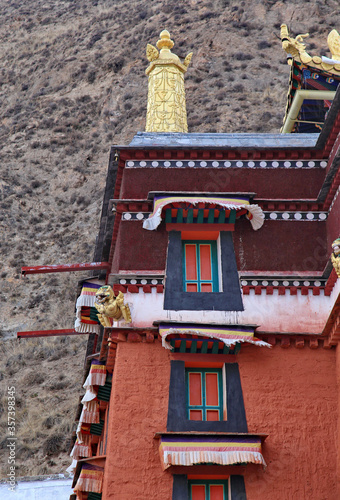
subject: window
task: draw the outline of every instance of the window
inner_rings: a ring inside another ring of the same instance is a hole
[[[219,292],[218,279],[217,252],[216,241],[190,241],[182,241],[183,257],[183,288],[185,292]]]
[[[199,421],[218,421],[223,420],[223,396],[222,369],[214,369],[186,368],[187,411],[188,419]]]
[[[219,399],[223,407],[222,416],[219,420],[194,420],[189,418],[188,413],[188,382],[186,385],[186,374],[189,372],[195,373],[195,368],[189,366],[185,366],[185,362],[180,360],[171,360],[171,366],[167,428],[167,432],[229,432],[244,433],[248,432],[246,417],[244,406],[241,382],[238,364],[230,362],[226,363],[222,366],[212,367],[210,372],[207,367],[201,368],[196,372],[216,373],[220,369],[222,373],[222,396],[221,393],[221,384],[219,384]],[[220,407],[209,406],[212,400],[208,399],[208,406],[197,408],[202,411],[202,419],[203,417],[203,410],[212,410],[216,412],[222,408]],[[214,416],[210,413],[209,417]]]
[[[189,500],[228,500],[229,497],[228,492],[228,481],[219,480],[213,481],[196,480],[192,480],[188,482],[189,488]]]
[[[191,240],[186,236],[182,238],[181,231],[170,231],[167,258],[164,300],[164,310],[191,310],[242,311],[243,307],[238,273],[231,232],[225,231],[220,232],[217,242],[213,237],[206,239],[198,235],[196,240]],[[185,249],[183,252],[183,244]]]
[[[200,480],[196,479],[190,479],[185,475],[174,474],[173,481],[173,491],[172,500],[179,500],[177,499],[186,500],[228,500],[232,499],[237,500],[246,500],[246,494],[243,475],[231,475],[228,480],[222,478],[210,481],[205,479]]]

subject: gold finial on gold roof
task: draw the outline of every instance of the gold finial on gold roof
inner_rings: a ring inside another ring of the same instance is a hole
[[[340,36],[337,30],[333,29],[329,34],[327,40],[328,46],[332,56],[332,59],[335,60],[340,61]]]
[[[157,46],[157,48],[161,49],[165,48],[169,49],[173,48],[174,44],[170,37],[170,33],[167,30],[163,30],[160,34],[160,40],[158,40],[156,44]]]
[[[163,30],[160,34],[160,39],[156,42],[157,48],[150,44],[147,44],[146,54],[150,64],[146,71],[149,78],[148,87],[148,97],[146,127],[146,132],[188,132],[187,123],[184,82],[184,75],[192,57],[192,53],[188,54],[182,64],[177,55],[171,52],[174,42],[170,39],[170,34],[167,30]]]

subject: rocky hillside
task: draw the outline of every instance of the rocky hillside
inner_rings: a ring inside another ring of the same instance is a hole
[[[308,50],[311,54],[328,55],[326,40],[329,30],[340,27],[339,4],[337,0],[210,0],[167,1],[79,0],[9,0],[0,4],[0,159],[0,231],[1,278],[0,299],[0,334],[2,338],[0,368],[1,402],[5,404],[7,386],[15,385],[18,397],[17,420],[18,443],[17,454],[18,476],[64,471],[69,462],[66,452],[77,400],[80,395],[85,341],[84,337],[36,339],[19,343],[14,339],[17,331],[53,328],[71,328],[74,320],[75,289],[78,279],[86,276],[75,273],[20,277],[20,266],[91,261],[99,219],[110,144],[127,144],[137,131],[144,130],[147,94],[145,46],[148,42],[155,44],[162,29],[168,29],[175,43],[174,52],[183,57],[192,50],[194,55],[186,77],[188,123],[190,132],[278,132],[283,118],[289,71],[279,38],[281,22],[288,23],[293,34],[311,32]],[[6,436],[7,415],[1,405],[1,436]],[[8,474],[5,451],[2,478]],[[0,444],[5,449],[5,439]]]

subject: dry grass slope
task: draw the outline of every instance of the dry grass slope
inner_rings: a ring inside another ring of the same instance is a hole
[[[254,0],[250,1],[226,0],[153,1],[65,0],[10,0],[0,5],[0,104],[0,215],[1,241],[0,329],[3,340],[0,373],[4,386],[16,384],[18,392],[18,457],[19,475],[63,471],[68,459],[65,453],[68,436],[79,393],[84,352],[84,338],[76,338],[24,341],[20,344],[11,339],[17,330],[71,327],[73,323],[75,287],[80,274],[33,276],[21,281],[20,266],[91,261],[99,217],[110,143],[127,144],[136,132],[144,129],[147,91],[145,47],[147,42],[155,44],[161,29],[168,28],[175,42],[175,52],[182,57],[193,50],[194,57],[186,77],[188,121],[190,132],[278,132],[283,117],[289,70],[278,37],[281,22],[289,23],[293,33],[312,32],[308,49],[313,54],[327,54],[326,38],[330,29],[340,27],[340,16],[337,0]],[[4,413],[1,417],[2,436],[6,429]]]

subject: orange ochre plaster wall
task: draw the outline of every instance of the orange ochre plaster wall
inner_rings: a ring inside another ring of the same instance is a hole
[[[166,432],[170,370],[169,352],[161,346],[160,342],[156,339],[155,343],[118,343],[117,350],[110,403],[109,432],[103,491],[103,500],[113,499],[118,500],[172,500],[172,475],[162,471],[158,447],[158,440],[154,439],[155,432]]]
[[[263,453],[268,466],[265,471],[260,467],[248,466],[245,475],[245,483],[248,500],[336,500],[340,498],[337,492],[337,443],[338,399],[335,349],[327,350],[320,347],[314,350],[307,347],[300,349],[293,347],[286,349],[276,346],[271,349],[263,348],[242,347],[239,359],[240,373],[249,432],[267,433],[269,435],[264,444]]]
[[[337,456],[338,438],[337,430],[338,414],[337,377],[340,381],[340,354],[336,360],[336,350],[316,349],[291,347],[287,349],[277,346],[271,349],[243,345],[237,359],[233,358],[239,365],[249,432],[264,433],[269,435],[264,444],[263,453],[268,466],[265,471],[259,466],[247,465],[245,473],[247,500],[337,500],[337,466],[340,462]],[[154,433],[166,431],[170,374],[170,362],[169,354],[157,339],[154,343],[118,343],[110,406],[110,422],[103,494],[103,500],[172,500],[172,475],[162,471],[158,449],[158,441],[154,439]]]
[[[338,452],[337,459],[337,476],[338,496],[339,499],[340,495],[340,396],[339,392],[340,384],[340,349],[339,344],[337,344],[336,351],[336,365],[337,391],[337,400],[338,404],[337,413],[338,423],[337,444],[337,448]]]

